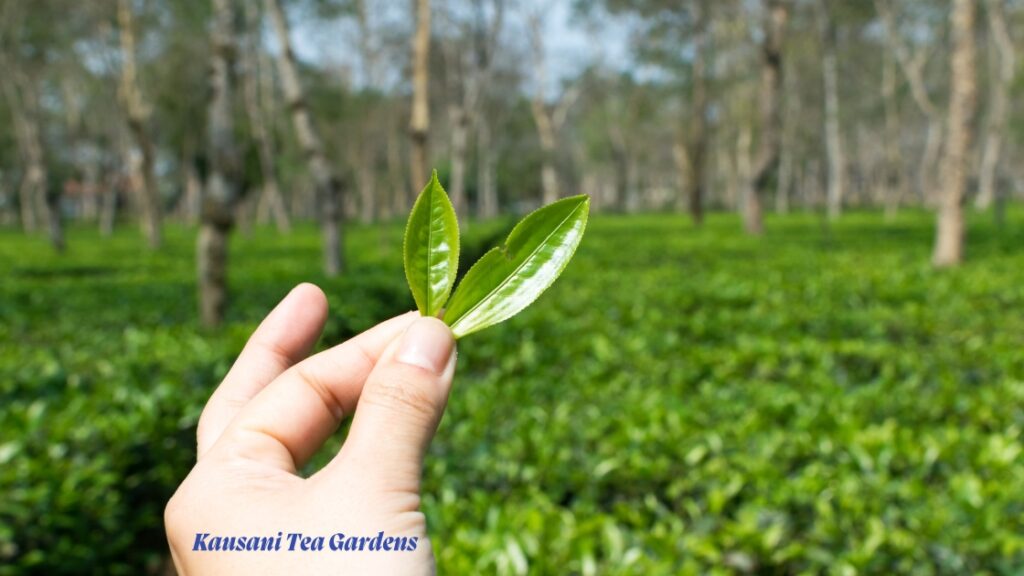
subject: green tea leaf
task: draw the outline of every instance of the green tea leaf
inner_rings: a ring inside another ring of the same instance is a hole
[[[506,240],[504,246],[487,252],[466,274],[448,304],[444,318],[457,338],[467,335],[510,318],[530,304],[557,279],[573,255],[583,235],[589,211],[589,198],[583,194],[557,201],[530,214],[517,224]]]
[[[404,240],[404,262],[406,277],[418,309],[423,316],[435,316],[440,312],[448,298],[455,280],[458,267],[459,245],[459,234],[457,218],[449,198],[438,180],[435,169],[430,181],[419,195],[414,205],[407,224]]]

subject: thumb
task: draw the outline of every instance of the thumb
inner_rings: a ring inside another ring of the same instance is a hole
[[[445,409],[455,368],[456,351],[454,337],[448,326],[436,318],[422,317],[413,322],[399,338],[388,347],[367,379],[357,405],[348,437],[337,460],[353,465],[374,479],[378,486],[393,490],[418,493],[423,459]]]

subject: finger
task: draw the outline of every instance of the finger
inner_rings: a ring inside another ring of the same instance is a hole
[[[418,492],[423,458],[446,406],[455,367],[456,353],[454,338],[448,326],[436,318],[421,318],[409,326],[401,338],[390,346],[369,376],[363,388],[348,437],[340,454],[323,472],[322,477],[342,476],[336,469],[345,465],[353,465],[372,477],[376,485],[389,490]]]
[[[327,300],[321,289],[312,284],[304,283],[295,287],[268,315],[254,332],[231,369],[211,397],[200,416],[197,432],[197,453],[200,458],[213,445],[235,416],[257,393],[289,367],[307,356],[321,334],[327,315]]]
[[[337,346],[319,353],[296,364],[264,388],[237,416],[211,451],[266,463],[292,474],[306,462],[336,429],[345,415],[353,412],[364,382],[388,344],[403,332],[419,316],[412,312],[387,321]]]

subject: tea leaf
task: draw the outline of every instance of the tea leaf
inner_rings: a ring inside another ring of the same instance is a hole
[[[459,240],[458,222],[452,205],[445,191],[439,182],[435,169],[430,181],[417,198],[410,215],[404,236],[404,264],[406,277],[418,309],[423,316],[435,316],[441,311],[451,292],[458,268]]]
[[[507,238],[504,246],[487,252],[466,274],[448,304],[444,318],[457,338],[467,335],[510,318],[530,304],[557,279],[573,255],[583,235],[589,211],[589,198],[583,194],[557,201],[532,213],[519,222]]]

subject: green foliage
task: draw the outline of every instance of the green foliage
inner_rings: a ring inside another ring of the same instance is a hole
[[[581,195],[554,202],[531,213],[515,226],[502,247],[494,248],[483,255],[464,276],[450,302],[448,298],[457,275],[459,256],[459,228],[454,210],[434,170],[430,180],[415,202],[407,223],[403,246],[406,278],[421,315],[436,316],[448,304],[443,317],[457,339],[501,322],[518,313],[538,298],[560,275],[575,252],[584,232],[589,211],[589,197]]]
[[[470,334],[508,319],[521,311],[538,298],[555,281],[565,268],[583,237],[589,211],[589,199],[585,194],[556,201],[528,215],[515,226],[502,247],[492,249],[481,257],[465,275],[448,304],[444,318],[457,338]]]
[[[405,274],[411,291],[420,313],[425,316],[434,316],[440,313],[451,292],[458,271],[459,251],[459,236],[458,221],[451,203],[439,181],[435,169],[430,180],[418,197],[411,211],[406,227],[403,246]]]
[[[395,260],[401,246],[365,229],[353,232],[351,248],[360,255],[348,279],[328,280],[309,273],[319,269],[320,240],[314,227],[302,229],[287,238],[269,234],[232,238],[232,305],[227,327],[220,333],[205,332],[197,325],[194,280],[194,231],[168,226],[166,253],[152,254],[140,249],[136,229],[119,230],[113,239],[101,239],[93,230],[70,229],[71,246],[65,259],[49,254],[42,238],[27,238],[14,230],[0,230],[0,512],[0,574],[149,574],[167,553],[162,524],[163,506],[195,461],[195,424],[203,405],[262,316],[302,277],[317,282],[327,293],[332,311],[323,338],[325,345],[338,342],[412,306]]]
[[[1015,574],[1024,563],[1024,319],[1024,235],[992,229],[987,215],[971,221],[970,262],[960,270],[936,272],[926,264],[932,237],[931,214],[907,213],[890,225],[874,214],[852,214],[829,230],[811,215],[770,221],[765,239],[739,237],[734,217],[713,216],[699,232],[677,216],[595,217],[586,243],[546,300],[461,347],[455,392],[427,459],[423,505],[442,574],[488,574]],[[194,321],[193,232],[169,226],[165,253],[140,251],[135,229],[105,240],[84,229],[69,230],[69,255],[54,257],[43,239],[0,230],[0,574],[145,574],[166,554],[160,518],[163,505],[194,461],[194,428],[200,409],[260,319],[294,283],[311,279],[326,288],[332,311],[321,346],[331,345],[380,320],[414,307],[401,276],[401,227],[353,228],[349,237],[351,272],[340,280],[309,277],[319,263],[319,239],[314,228],[301,228],[286,238],[262,230],[232,239],[232,311],[223,333],[204,333]],[[495,226],[475,223],[463,239],[464,253],[479,253],[493,242]],[[342,440],[336,437],[317,461],[322,465]],[[1008,216],[1016,225],[1024,216],[1019,208]]]

